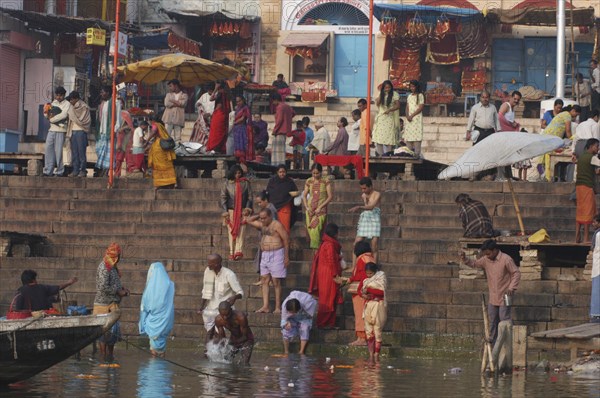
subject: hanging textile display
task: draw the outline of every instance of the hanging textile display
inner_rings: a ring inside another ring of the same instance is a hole
[[[419,58],[420,60],[420,52],[419,48],[415,49],[411,49],[399,47],[394,47],[392,58],[391,69],[389,74],[394,88],[408,90],[408,85],[411,80],[420,80],[421,72]]]
[[[461,79],[461,84],[463,93],[479,93],[483,91],[487,82],[486,69],[472,70],[469,68],[464,68]]]
[[[286,47],[285,53],[292,57],[297,56],[308,59],[315,59],[320,57],[322,53],[321,49],[312,47]]]
[[[462,29],[457,34],[457,39],[460,57],[463,58],[475,58],[484,56],[488,51],[489,43],[486,29],[483,20],[479,19],[480,20],[474,20],[470,22],[462,24]]]
[[[427,46],[426,61],[432,63],[445,65],[458,63],[460,60],[457,36],[453,34],[446,35],[440,40],[436,42],[429,42]]]

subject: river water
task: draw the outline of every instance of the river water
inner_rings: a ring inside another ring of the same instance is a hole
[[[105,367],[87,352],[82,353],[81,359],[73,357],[28,380],[0,389],[0,397],[53,397],[141,397],[145,398],[178,397],[418,397],[536,397],[545,398],[568,397],[600,397],[600,381],[597,374],[588,377],[549,372],[516,372],[512,375],[489,378],[480,376],[478,360],[434,360],[401,358],[385,359],[375,366],[370,365],[363,359],[348,358],[302,357],[295,355],[285,358],[265,352],[254,352],[250,367],[210,362],[201,355],[199,351],[178,349],[168,350],[167,361],[150,357],[146,352],[119,345],[116,350],[118,367]]]

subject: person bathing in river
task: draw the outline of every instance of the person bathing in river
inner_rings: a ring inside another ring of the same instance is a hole
[[[226,340],[226,334],[225,329],[230,330],[230,336],[228,342],[233,348],[232,354],[232,358],[239,354],[245,365],[249,365],[250,359],[252,354],[254,343],[254,336],[249,326],[246,313],[232,309],[232,304],[228,301],[224,301],[220,303],[218,308],[219,312],[215,319],[215,326],[216,330],[215,339],[217,343]]]
[[[202,315],[205,328],[207,333],[206,338],[206,342],[210,341],[215,335],[215,319],[218,314],[218,308],[222,301],[227,300],[232,306],[238,300],[243,298],[243,290],[235,273],[228,268],[222,266],[222,259],[220,255],[216,254],[210,254],[207,258],[207,266],[204,272],[201,308],[196,312]]]

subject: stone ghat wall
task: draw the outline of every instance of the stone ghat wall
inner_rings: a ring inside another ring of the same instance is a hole
[[[0,312],[5,313],[19,283],[22,269],[36,269],[41,283],[58,284],[76,275],[80,281],[68,289],[68,298],[91,307],[95,291],[95,272],[108,244],[115,240],[124,248],[121,266],[124,283],[133,293],[123,301],[122,327],[125,334],[136,335],[140,301],[149,264],[155,261],[164,261],[176,286],[176,323],[173,334],[182,338],[200,338],[203,334],[202,318],[197,314],[206,255],[216,252],[225,255],[227,251],[227,230],[220,224],[219,191],[223,181],[214,179],[187,179],[182,181],[182,189],[155,192],[150,180],[117,180],[114,189],[106,190],[106,179],[84,179],[1,176],[0,181],[0,230],[46,235],[46,244],[29,249],[18,245],[8,248],[8,239],[0,240],[1,250],[13,257],[0,257]],[[481,292],[488,292],[485,279],[459,279],[458,253],[461,247],[458,241],[462,233],[454,200],[457,193],[466,192],[485,203],[494,218],[496,228],[516,231],[518,227],[508,185],[490,182],[376,181],[376,189],[383,191],[380,261],[389,279],[387,341],[403,344],[429,344],[431,335],[464,335],[479,343],[482,331]],[[588,320],[590,284],[581,270],[564,263],[563,268],[543,268],[539,280],[523,280],[514,301],[514,323],[527,325],[530,332],[574,325]],[[571,184],[514,183],[528,232],[545,227],[553,240],[573,241],[575,209],[568,196],[573,188]],[[258,339],[274,341],[280,338],[277,315],[252,312],[261,306],[260,289],[253,285],[258,277],[253,261],[257,240],[257,231],[248,231],[243,261],[224,263],[237,273],[246,295],[236,307],[249,312],[250,322]],[[358,215],[348,214],[347,209],[360,202],[360,193],[357,181],[334,181],[335,200],[329,208],[330,220],[341,225],[340,236],[346,258],[350,258]],[[284,285],[284,295],[294,289],[307,290],[312,255],[302,221],[293,227],[289,273]],[[351,342],[354,317],[348,296],[344,305],[339,308],[338,331],[315,332],[315,340],[330,343]],[[266,180],[254,180],[254,192],[264,188]],[[298,181],[300,190],[305,182]]]

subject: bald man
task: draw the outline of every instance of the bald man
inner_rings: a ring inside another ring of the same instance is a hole
[[[228,343],[233,346],[232,357],[235,357],[238,353],[241,357],[241,359],[248,366],[254,345],[254,336],[249,326],[246,313],[239,311],[233,309],[230,301],[224,301],[219,304],[218,310],[219,314],[215,319],[215,339],[223,340],[226,339],[226,334],[225,329],[230,330],[230,335]]]
[[[229,302],[232,306],[235,302],[243,297],[243,291],[237,277],[233,271],[227,268],[222,266],[222,259],[220,255],[216,254],[212,254],[207,257],[207,267],[204,273],[201,307],[198,312],[202,314],[204,323],[207,333],[206,340],[207,342],[214,337],[215,331],[215,318],[218,314],[218,308],[220,303],[224,301]]]

